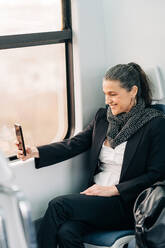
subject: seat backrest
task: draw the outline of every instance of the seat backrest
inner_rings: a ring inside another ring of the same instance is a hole
[[[165,112],[165,105],[163,104],[156,104],[152,105],[152,107],[163,112],[164,114]]]
[[[152,94],[152,104],[165,104],[165,88],[163,78],[161,76],[161,71],[159,67],[149,67],[151,68],[146,68],[146,70],[145,71],[150,81],[150,86]],[[160,108],[160,110],[165,110]],[[159,109],[159,106],[158,107]]]

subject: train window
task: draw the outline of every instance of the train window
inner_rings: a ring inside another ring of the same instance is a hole
[[[2,6],[0,12],[1,16],[0,33],[1,31],[0,42],[1,55],[0,58],[1,76],[0,91],[1,111],[0,128],[0,150],[11,160],[15,159],[16,149],[14,142],[16,139],[14,129],[14,123],[18,123],[22,125],[25,142],[26,144],[38,146],[61,140],[66,137],[70,136],[74,129],[74,103],[73,88],[72,43],[70,12],[70,0],[29,0],[31,1],[16,0],[10,1],[2,0]],[[38,24],[40,19],[40,27]]]
[[[5,50],[1,51],[0,61],[1,73],[0,96],[1,106],[4,106],[1,109],[0,132],[0,149],[4,151],[7,156],[15,154],[15,149],[14,145],[15,135],[13,127],[13,123],[17,122],[21,124],[24,131],[25,143],[32,145],[41,145],[49,143],[60,138],[64,138],[67,130],[67,104],[65,61],[65,49],[64,44],[58,44],[54,45],[24,48]]]
[[[0,35],[21,34],[26,33],[43,32],[47,31],[61,30],[62,23],[61,22],[62,18],[61,17],[61,1],[59,0],[9,0],[1,0],[0,17],[1,15],[0,30]]]

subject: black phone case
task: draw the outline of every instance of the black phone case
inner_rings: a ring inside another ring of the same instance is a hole
[[[18,136],[17,132],[17,128],[18,128],[21,139],[21,140],[23,151],[24,156],[26,156],[26,152],[24,140],[23,135],[22,129],[21,125],[17,124],[13,125],[15,126],[16,138]],[[18,141],[18,138],[17,139]]]

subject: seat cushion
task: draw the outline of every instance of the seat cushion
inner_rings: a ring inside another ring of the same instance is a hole
[[[117,231],[99,231],[93,232],[89,234],[84,237],[84,242],[90,244],[101,246],[110,246],[114,244],[117,239],[118,241],[118,239],[128,235],[134,235],[134,230],[121,230]]]
[[[135,238],[129,242],[128,248],[135,248],[136,246],[135,242]]]

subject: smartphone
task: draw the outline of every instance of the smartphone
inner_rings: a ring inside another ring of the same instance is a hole
[[[23,135],[22,128],[20,124],[14,124],[17,141],[19,142],[19,149],[23,151],[24,156],[26,156],[26,152],[24,140]]]

